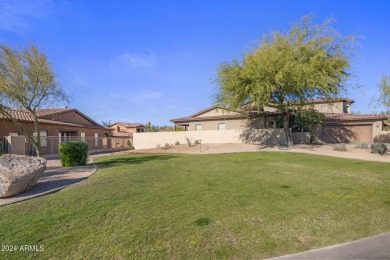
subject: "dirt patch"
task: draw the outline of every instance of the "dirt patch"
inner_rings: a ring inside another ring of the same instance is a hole
[[[390,162],[390,153],[388,152],[384,155],[372,154],[369,149],[363,149],[357,148],[352,144],[347,144],[347,151],[343,152],[333,150],[334,145],[297,145],[290,149],[286,149],[285,147],[276,145],[272,146],[266,145],[242,144],[231,143],[229,144],[205,144],[188,147],[188,145],[174,145],[170,148],[166,149],[158,148],[134,150],[122,152],[119,154],[138,153],[177,153],[200,154],[230,153],[245,152],[259,152],[263,151],[284,152],[295,152],[330,156],[342,158],[349,158],[369,161]]]

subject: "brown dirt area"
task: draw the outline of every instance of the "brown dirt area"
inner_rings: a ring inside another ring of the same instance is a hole
[[[370,149],[365,149],[357,148],[352,144],[346,144],[348,150],[343,152],[333,150],[334,145],[296,145],[290,149],[286,149],[285,147],[276,145],[274,146],[248,144],[230,143],[228,144],[203,144],[190,147],[187,145],[173,145],[170,149],[162,148],[142,149],[120,152],[120,154],[135,153],[177,153],[200,154],[230,153],[245,152],[266,152],[270,151],[275,152],[289,152],[304,153],[337,157],[364,160],[369,161],[390,162],[390,154],[388,151],[385,155],[374,154],[370,152]]]

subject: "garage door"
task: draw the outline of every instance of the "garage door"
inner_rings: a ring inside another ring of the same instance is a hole
[[[373,127],[371,123],[370,125],[327,125],[323,126],[323,141],[328,143],[349,142],[372,142],[372,129]]]

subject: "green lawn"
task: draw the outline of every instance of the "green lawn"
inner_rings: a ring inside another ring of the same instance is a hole
[[[82,259],[98,258],[117,259],[163,258],[167,259],[220,258],[262,258],[292,253],[343,242],[390,231],[390,164],[360,161],[303,154],[261,152],[211,155],[152,154],[108,157],[96,159],[99,170],[87,180],[51,195],[0,208],[0,240],[2,245],[44,245],[44,252],[0,252],[0,259],[34,257],[49,259],[57,258]]]

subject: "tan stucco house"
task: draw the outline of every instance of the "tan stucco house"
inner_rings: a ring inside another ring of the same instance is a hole
[[[314,99],[307,103],[307,107],[313,108],[324,114],[324,121],[318,128],[317,133],[319,138],[328,143],[347,142],[371,142],[375,136],[381,134],[384,126],[384,122],[388,117],[383,115],[371,114],[351,114],[351,105],[355,101],[345,98],[335,100]],[[229,111],[219,106],[213,106],[187,116],[170,120],[177,126],[183,127],[188,131],[215,130],[244,130],[248,124],[248,119],[250,119],[251,127],[258,129],[276,128],[277,126],[274,117],[277,113],[273,108],[264,107],[264,111],[253,113],[249,116],[239,111]]]
[[[109,127],[111,130],[111,135],[114,137],[132,137],[133,133],[137,133],[144,132],[144,125],[140,123],[133,123],[121,122],[117,122],[115,123],[110,125]]]
[[[61,107],[63,108],[38,109],[37,113],[40,130],[41,138],[42,153],[46,154],[53,150],[51,146],[56,145],[60,142],[72,140],[85,140],[88,144],[90,149],[94,149],[96,147],[101,147],[101,137],[110,136],[110,130],[102,126],[75,108]],[[13,117],[28,131],[30,135],[34,135],[34,121],[31,113],[25,110],[9,110]],[[13,122],[0,115],[0,136],[25,136],[13,123]]]

